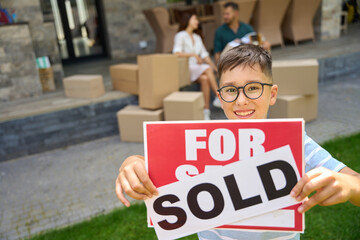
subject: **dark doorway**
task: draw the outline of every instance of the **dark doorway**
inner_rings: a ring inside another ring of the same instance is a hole
[[[42,6],[44,14],[49,14],[50,13],[55,25],[57,37],[60,53],[63,63],[71,62],[88,59],[102,57],[106,57],[106,50],[103,27],[103,17],[102,4],[100,0],[42,0]]]

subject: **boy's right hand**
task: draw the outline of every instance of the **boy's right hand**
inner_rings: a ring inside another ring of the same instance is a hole
[[[158,192],[156,188],[150,179],[145,166],[145,161],[143,156],[135,155],[127,158],[120,167],[118,176],[115,183],[116,184],[115,188],[117,197],[122,203],[128,207],[130,206],[130,202],[124,197],[124,192],[129,196],[135,199],[140,200],[144,200],[158,194]]]

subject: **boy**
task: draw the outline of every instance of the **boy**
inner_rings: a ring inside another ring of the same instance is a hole
[[[220,58],[218,69],[220,80],[220,88],[217,95],[221,101],[224,112],[228,119],[266,119],[269,106],[276,104],[278,86],[273,84],[271,68],[272,60],[267,51],[260,47],[253,45],[241,45],[230,50]],[[315,143],[312,139],[305,135],[304,143],[306,165],[305,169],[306,173],[299,181],[291,191],[291,196],[304,203],[297,209],[301,214],[317,204],[326,206],[348,201],[355,205],[360,207],[360,175],[332,157],[329,153]],[[146,171],[144,158],[140,156],[131,156],[125,160],[119,170],[119,174],[116,180],[116,192],[119,200],[127,206],[131,205],[124,196],[123,191],[133,198],[141,200],[158,194]],[[301,235],[294,233],[270,232],[253,232],[212,229],[198,233],[199,239],[299,239]],[[308,194],[317,191],[312,197],[308,198]]]

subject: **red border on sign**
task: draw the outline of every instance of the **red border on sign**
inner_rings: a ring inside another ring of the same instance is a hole
[[[267,119],[265,120],[257,120],[235,121],[231,120],[217,121],[197,121],[175,122],[150,122],[144,123],[144,141],[146,165],[149,175],[156,187],[160,187],[177,181],[175,173],[177,167],[184,164],[190,164],[196,167],[199,173],[203,173],[206,165],[225,165],[243,159],[239,154],[238,146],[233,158],[226,162],[222,162],[214,160],[206,149],[198,149],[198,160],[194,161],[186,161],[185,152],[185,130],[196,129],[206,129],[207,137],[198,137],[198,140],[207,142],[210,133],[215,129],[224,128],[228,129],[232,131],[238,144],[238,129],[261,129],[265,135],[265,140],[263,144],[266,152],[273,150],[286,145],[290,145],[301,178],[304,172],[304,149],[303,145],[304,131],[304,123],[303,119]],[[294,228],[284,227],[252,226],[224,225],[217,228],[224,229],[280,231],[303,232],[304,228],[304,215],[297,212],[299,204],[283,209],[293,210],[295,218],[294,220],[295,224]]]

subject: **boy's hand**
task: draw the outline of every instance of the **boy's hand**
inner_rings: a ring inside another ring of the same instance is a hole
[[[346,167],[338,173],[322,167],[311,170],[303,176],[291,191],[291,196],[300,201],[304,201],[302,205],[297,209],[301,213],[305,212],[316,205],[326,206],[338,204],[350,200],[353,204],[358,205],[360,204],[360,192],[359,185],[360,179],[357,173]],[[307,198],[312,192],[317,192],[309,198]]]
[[[142,156],[132,156],[127,158],[121,166],[119,170],[119,174],[116,180],[115,184],[115,188],[118,199],[125,205],[128,207],[130,206],[130,202],[126,199],[123,192],[125,192],[129,196],[135,199],[140,200],[144,200],[150,198],[154,195],[159,195],[156,188],[150,179],[148,174],[146,171],[144,157]]]

